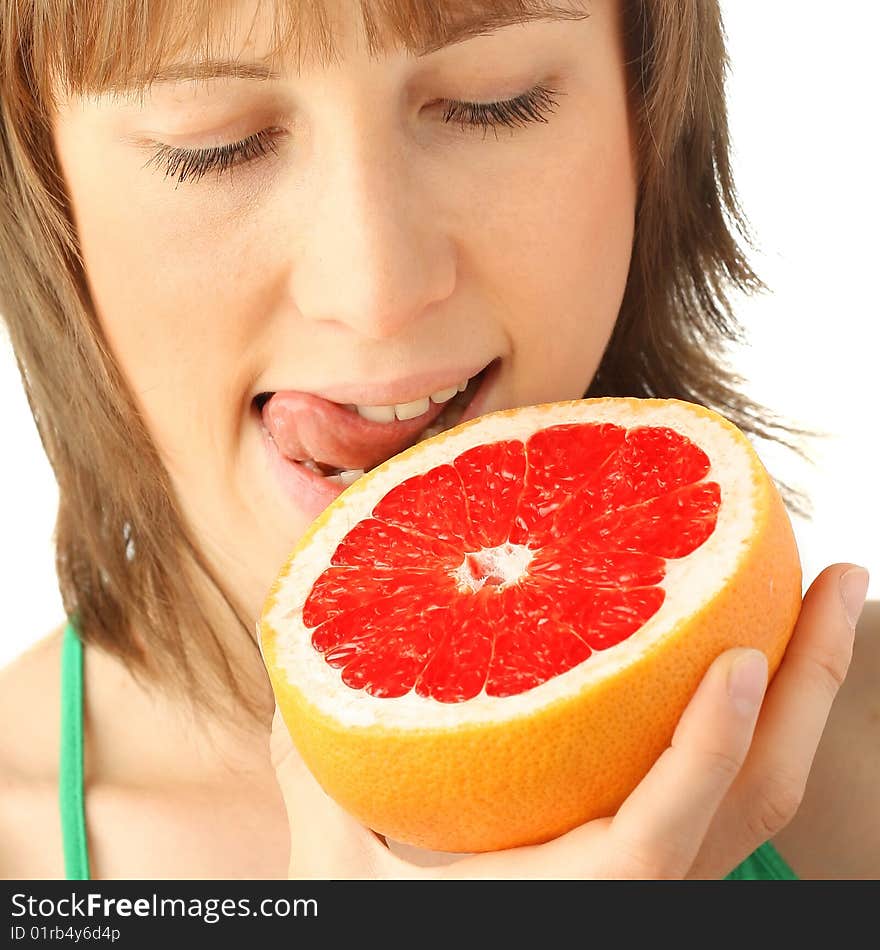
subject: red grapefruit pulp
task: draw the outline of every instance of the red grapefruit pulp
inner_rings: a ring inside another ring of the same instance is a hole
[[[460,702],[478,695],[503,696],[527,690],[587,660],[593,651],[607,649],[640,628],[662,605],[665,559],[686,556],[712,533],[720,500],[718,483],[708,480],[709,460],[703,451],[670,427],[644,427],[629,433],[620,425],[584,423],[550,427],[526,440],[507,440],[479,446],[392,489],[341,542],[304,604],[302,621],[314,630],[311,642],[331,666],[341,669],[343,683],[376,696],[401,696],[409,691],[444,702]]]

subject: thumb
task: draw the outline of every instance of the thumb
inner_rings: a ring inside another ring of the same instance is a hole
[[[347,879],[391,876],[394,855],[388,850],[383,838],[362,825],[331,798],[323,789],[306,764],[293,742],[280,709],[276,703],[270,739],[270,756],[284,801],[291,833],[290,878]]]

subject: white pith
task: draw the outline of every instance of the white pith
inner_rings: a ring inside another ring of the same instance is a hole
[[[368,477],[347,491],[328,509],[328,517],[289,567],[264,618],[279,634],[278,663],[291,683],[297,685],[321,711],[347,726],[380,725],[405,729],[441,728],[526,714],[578,691],[636,661],[651,645],[677,627],[678,623],[700,607],[691,592],[696,589],[708,600],[728,582],[748,544],[756,515],[756,486],[751,469],[756,455],[746,439],[737,437],[721,420],[699,415],[677,401],[623,400],[616,403],[576,402],[554,412],[547,406],[526,407],[513,416],[491,413],[447,432],[442,441],[418,444],[373,470]],[[628,639],[606,650],[594,652],[584,663],[526,692],[506,697],[492,697],[482,693],[464,703],[443,703],[411,693],[395,698],[377,698],[343,685],[341,671],[330,666],[310,644],[311,630],[302,623],[302,606],[317,577],[328,567],[331,553],[356,523],[369,517],[373,506],[399,482],[445,463],[478,444],[509,439],[527,440],[538,429],[571,422],[611,422],[629,428],[636,426],[669,425],[703,449],[713,463],[705,479],[720,484],[721,504],[714,533],[689,556],[667,561],[664,602],[655,615]],[[632,412],[631,402],[641,403],[637,416]]]

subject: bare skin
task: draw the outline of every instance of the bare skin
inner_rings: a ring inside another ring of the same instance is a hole
[[[221,84],[196,90],[158,88],[143,111],[92,98],[68,102],[55,123],[56,146],[76,218],[96,312],[211,564],[255,618],[276,571],[310,520],[271,478],[251,411],[252,398],[262,390],[317,388],[340,376],[365,382],[501,356],[504,362],[486,410],[580,397],[593,377],[619,311],[631,256],[637,178],[616,3],[594,2],[589,21],[531,24],[468,41],[418,63],[399,57],[370,63],[350,30],[339,65],[286,78],[278,85]],[[529,877],[552,865],[560,875],[719,876],[760,843],[762,822],[785,830],[795,871],[820,874],[870,866],[864,834],[827,864],[821,860],[826,826],[791,816],[819,745],[803,811],[869,827],[879,765],[860,750],[877,748],[877,724],[868,714],[878,647],[867,626],[859,638],[859,675],[840,693],[821,743],[822,727],[849,660],[852,632],[841,620],[834,565],[828,568],[805,603],[794,652],[768,690],[764,713],[735,720],[725,715],[723,681],[733,656],[722,656],[701,689],[675,748],[614,827],[640,856],[629,869],[608,863],[597,840],[610,828],[587,826],[541,848],[467,860],[454,873]],[[416,876],[421,872],[391,855],[371,832],[354,825],[308,780],[280,729],[269,742],[275,702],[268,679],[237,629],[217,625],[231,661],[249,677],[264,717],[260,728],[237,730],[226,720],[191,722],[174,702],[140,689],[113,659],[86,648],[86,805],[93,878],[282,878],[288,876]],[[0,873],[9,877],[62,877],[63,868],[58,810],[59,630],[0,673],[2,721],[27,724],[0,736]],[[235,141],[295,116],[296,147],[282,138],[278,155],[224,183],[171,183],[145,168],[145,139],[193,149]],[[463,132],[440,122],[440,98],[489,101],[515,96],[541,80],[566,92],[554,118],[515,132]],[[672,867],[656,834],[663,801],[683,801],[700,786],[706,807],[682,833],[683,849]],[[784,766],[794,778],[784,803],[759,801],[767,775]],[[864,785],[837,807],[833,776],[841,756],[843,772]],[[259,28],[240,37],[242,53],[256,56],[266,40]],[[720,758],[742,766],[721,774],[710,765]]]
[[[176,710],[150,699],[115,659],[88,647],[84,651],[84,779],[91,878],[97,879],[234,878],[285,878],[289,853],[287,817],[268,754],[268,722],[263,737],[254,737],[250,759],[229,757],[229,750],[208,752],[210,738],[184,721]],[[27,728],[3,730],[0,749],[0,874],[11,878],[64,878],[64,870],[58,800],[61,627],[35,645],[2,672],[0,702],[4,722],[21,721],[22,710],[28,710]]]

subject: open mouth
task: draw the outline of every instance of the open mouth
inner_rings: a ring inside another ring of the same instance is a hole
[[[404,446],[397,449],[392,455],[454,427],[459,423],[487,375],[500,361],[500,357],[493,360],[469,381],[465,389],[459,392],[443,406],[442,411],[438,414],[436,405],[432,405],[424,414],[426,420],[423,427],[415,431]],[[344,469],[316,459],[304,459],[293,457],[287,457],[292,461],[325,478],[331,482],[346,486],[388,459],[382,457],[372,465],[361,469]],[[257,412],[261,416],[264,407],[274,393],[265,391],[254,398],[254,405]],[[356,412],[355,407],[345,407],[347,411]],[[272,435],[268,433],[270,440]]]

